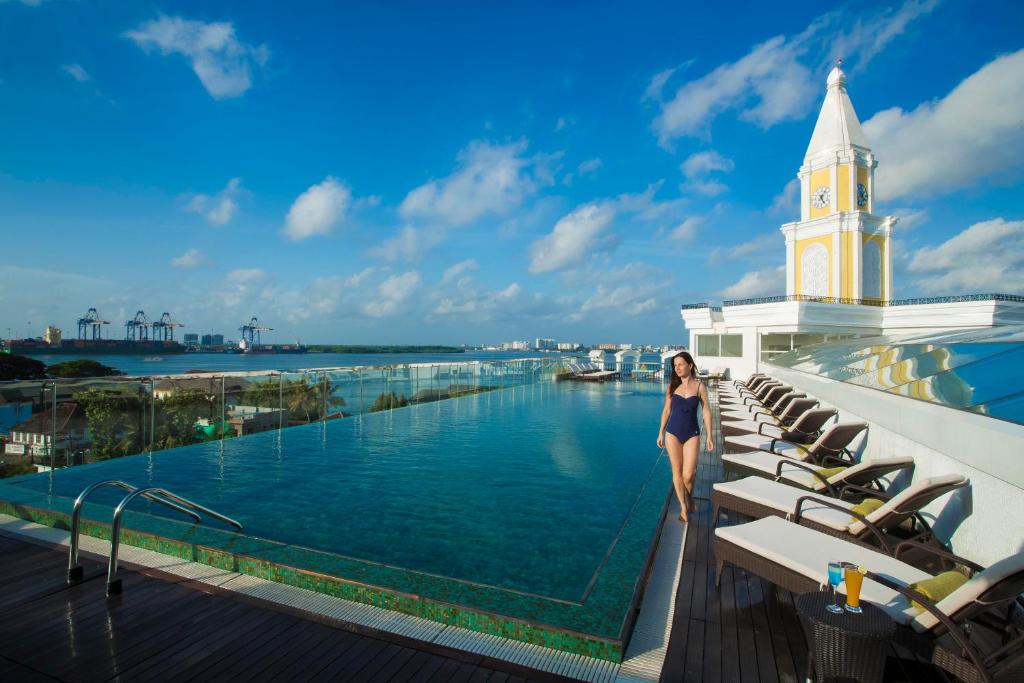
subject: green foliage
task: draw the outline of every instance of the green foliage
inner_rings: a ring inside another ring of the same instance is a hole
[[[154,450],[174,448],[198,442],[204,437],[195,425],[198,419],[203,418],[212,420],[220,417],[220,408],[219,397],[196,389],[174,391],[165,398],[158,400],[156,405]],[[225,430],[222,424],[215,438],[222,438]]]
[[[334,386],[329,377],[305,374],[300,378],[289,380],[272,379],[262,382],[255,382],[249,385],[241,399],[242,405],[276,408],[281,407],[289,411],[289,420],[312,422],[320,419],[325,411],[329,414],[346,404],[342,397],[334,395]]]
[[[89,389],[77,393],[74,398],[84,409],[87,417],[91,443],[91,460],[102,460],[140,452],[143,447],[144,420],[146,416],[143,399],[140,395],[121,392],[109,389]]]
[[[0,353],[0,381],[46,379],[46,365],[41,362],[28,357],[15,354]]]
[[[377,412],[406,406],[410,403],[404,395],[398,396],[393,392],[387,392],[379,395],[369,407],[368,412]]]
[[[73,378],[104,377],[124,375],[122,371],[90,359],[78,359],[60,362],[49,366],[47,371],[50,376],[56,378]]]
[[[22,475],[36,473],[35,467],[29,461],[19,461],[21,462],[0,463],[0,479],[8,477],[18,476]]]

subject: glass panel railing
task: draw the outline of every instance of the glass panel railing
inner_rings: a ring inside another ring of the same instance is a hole
[[[6,435],[0,459],[0,477],[53,467],[66,467],[312,423],[555,381],[556,374],[573,362],[587,362],[586,358],[553,355],[549,358],[412,364],[233,373],[193,373],[140,378],[64,379],[0,383],[0,434]],[[633,363],[624,367],[623,379],[661,378],[661,364]]]

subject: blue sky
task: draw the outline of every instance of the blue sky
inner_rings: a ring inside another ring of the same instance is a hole
[[[581,342],[681,343],[680,303],[784,293],[782,223],[798,218],[794,178],[809,139],[832,61],[843,56],[851,98],[879,161],[875,209],[899,216],[894,280],[897,297],[993,291],[1024,293],[1024,39],[1024,4],[1000,2],[849,3],[844,5],[701,3],[416,3],[96,2],[0,0],[0,231],[0,335],[40,334],[46,322],[74,331],[74,320],[91,305],[118,323],[142,308],[153,317],[169,310],[192,331],[228,333],[253,314],[275,327],[272,342],[476,343],[542,336]]]

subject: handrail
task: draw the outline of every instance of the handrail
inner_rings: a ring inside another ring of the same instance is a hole
[[[119,480],[103,480],[89,486],[81,492],[74,502],[71,520],[69,551],[69,559],[67,580],[69,584],[82,579],[83,573],[82,567],[78,564],[79,542],[79,531],[82,508],[86,498],[97,489],[107,486],[115,486],[133,492],[137,491],[136,487]],[[193,517],[196,522],[202,521],[200,517],[196,512],[164,499],[155,494],[146,493],[146,498]]]
[[[134,490],[127,494],[119,503],[114,512],[111,533],[111,546],[107,578],[107,595],[121,593],[122,585],[119,579],[115,580],[118,563],[119,537],[123,512],[131,501],[140,496],[147,497],[153,494],[161,497],[165,497],[182,505],[204,513],[236,527],[237,531],[242,531],[243,527],[239,522],[199,504],[159,487],[148,487]]]

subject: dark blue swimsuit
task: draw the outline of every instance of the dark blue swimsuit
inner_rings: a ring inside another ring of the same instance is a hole
[[[666,430],[677,438],[680,443],[684,443],[689,439],[700,434],[697,415],[697,411],[700,404],[699,394],[686,397],[673,393],[671,399],[671,411],[667,425]]]

